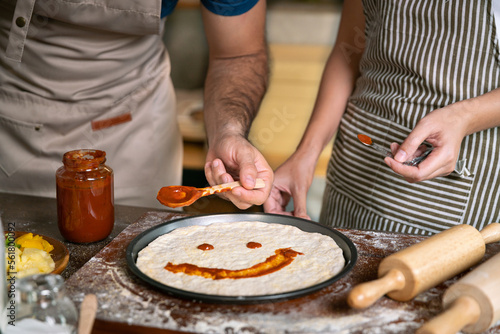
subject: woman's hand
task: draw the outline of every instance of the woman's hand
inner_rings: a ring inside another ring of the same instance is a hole
[[[500,87],[482,95],[455,103],[433,111],[420,120],[414,129],[400,146],[393,143],[391,147],[395,159],[385,158],[385,162],[397,173],[405,177],[408,182],[418,182],[450,174],[455,169],[462,141],[468,135],[491,128],[500,126]],[[416,167],[406,166],[401,163],[414,156],[417,149],[425,140],[435,148],[428,157]]]
[[[467,119],[459,109],[458,105],[449,105],[449,106],[439,109],[433,111],[420,120],[413,130],[400,146],[396,143],[391,143],[391,150],[394,154],[394,158],[387,157],[385,160],[386,164],[393,169],[393,171],[403,176],[408,182],[413,183],[431,179],[436,177],[449,175],[455,168],[459,153],[461,144],[463,139],[467,133]],[[425,141],[433,146],[433,151],[417,167],[403,165],[403,162],[410,160],[422,153],[422,149],[421,145]]]
[[[307,194],[312,182],[314,174],[315,162],[307,163],[307,159],[301,158],[297,152],[284,163],[276,170],[274,183],[269,197],[264,204],[264,211],[268,213],[291,215],[303,218],[310,219],[307,213]],[[289,203],[290,199],[293,199],[294,208],[292,212],[287,212],[286,208]]]

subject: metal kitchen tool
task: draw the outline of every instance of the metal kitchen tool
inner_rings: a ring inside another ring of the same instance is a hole
[[[349,306],[359,309],[368,307],[385,294],[398,301],[409,301],[418,294],[452,277],[479,262],[485,253],[485,244],[500,241],[500,223],[491,223],[480,232],[470,225],[458,225],[433,236],[423,241],[391,255],[382,260],[378,269],[378,279],[371,282],[363,283],[353,288],[348,297]]]
[[[500,254],[497,254],[476,268],[446,290],[443,296],[443,308],[446,310],[440,315],[428,322],[417,331],[417,334],[453,334],[462,330],[467,333],[483,333],[500,319]]]
[[[393,158],[394,157],[391,151],[391,150],[376,143],[368,136],[363,134],[358,134],[358,138],[364,145],[384,154],[385,156]],[[410,160],[403,162],[403,165],[414,166],[416,166],[421,162],[432,152],[433,148],[434,147],[430,147],[421,155],[411,160]]]
[[[372,148],[384,154],[385,156],[393,158],[393,154],[389,149],[378,144],[373,142],[373,141],[369,136],[362,134],[358,134],[358,138],[364,145]],[[457,162],[454,171],[451,173],[461,178],[469,177],[471,174],[466,165],[467,159],[463,159],[458,161]],[[433,147],[429,147],[428,149],[419,156],[411,160],[403,162],[403,165],[413,166],[416,167],[421,162],[433,151]]]

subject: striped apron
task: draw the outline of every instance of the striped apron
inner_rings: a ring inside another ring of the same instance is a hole
[[[483,94],[500,86],[499,48],[490,0],[434,0],[430,1],[363,0],[366,22],[366,39],[365,50],[360,63],[360,74],[340,125],[329,164],[320,222],[330,226],[361,229],[370,229],[429,235],[459,224],[468,224],[480,229],[491,222],[500,220],[500,128],[495,128],[472,134],[463,140],[458,160],[466,159],[471,175],[461,178],[453,174],[414,184],[408,183],[385,164],[382,155],[363,146],[356,137],[360,132],[371,137],[377,142],[387,147],[393,142],[401,143],[423,116],[438,108]]]

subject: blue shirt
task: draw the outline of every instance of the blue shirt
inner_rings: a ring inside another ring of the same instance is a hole
[[[216,14],[224,16],[234,16],[242,14],[246,12],[252,8],[259,0],[201,0],[201,3],[210,11]],[[177,4],[178,0],[162,0],[161,18],[171,14]]]

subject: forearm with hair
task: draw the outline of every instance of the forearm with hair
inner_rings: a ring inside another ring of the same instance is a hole
[[[236,57],[214,59],[209,67],[205,83],[204,100],[205,121],[209,143],[218,135],[225,134],[240,135],[246,138],[249,132],[252,123],[259,110],[262,99],[267,89],[269,69],[267,64],[268,54],[267,48],[255,53]]]

